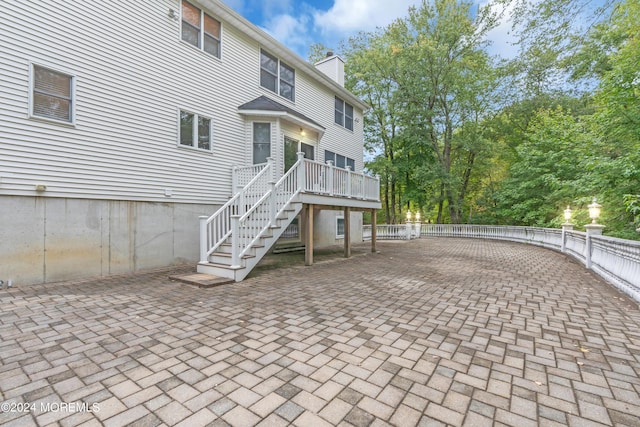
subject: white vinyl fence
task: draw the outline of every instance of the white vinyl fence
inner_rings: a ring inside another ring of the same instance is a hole
[[[531,227],[454,224],[426,224],[413,223],[401,225],[376,225],[377,239],[408,239],[424,237],[456,237],[504,240],[537,245],[560,251],[575,258],[621,290],[640,302],[640,241],[626,240],[576,231]],[[363,240],[371,239],[371,225],[366,225],[363,230]]]

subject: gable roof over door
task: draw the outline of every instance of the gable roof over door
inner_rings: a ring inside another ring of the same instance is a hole
[[[295,124],[315,130],[321,135],[324,134],[325,128],[317,122],[301,113],[274,100],[268,97],[263,95],[238,107],[239,113],[243,115],[270,117],[280,117]]]

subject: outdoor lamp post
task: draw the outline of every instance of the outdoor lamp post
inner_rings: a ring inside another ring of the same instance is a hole
[[[412,228],[411,223],[411,213],[408,209],[406,216],[406,232],[405,230],[406,235],[406,239],[409,240],[411,239],[412,230],[410,229]]]
[[[565,224],[571,224],[570,219],[571,221],[572,213],[572,209],[571,211],[569,204],[566,209],[564,211]]]
[[[589,216],[592,220],[592,224],[597,224],[596,220],[600,215],[601,209],[601,205],[597,203],[596,199],[594,196],[592,204],[588,205],[589,215]]]
[[[571,223],[572,211],[568,205],[564,212],[565,223],[562,224],[562,238],[561,251],[565,253],[566,247],[566,243],[567,239],[566,232],[569,231],[573,230],[573,224]]]
[[[592,265],[592,240],[593,236],[597,236],[602,235],[604,225],[597,224],[596,220],[600,216],[601,208],[602,206],[596,202],[596,198],[594,196],[592,204],[588,205],[589,215],[593,223],[585,225],[586,233],[586,267],[590,269]]]

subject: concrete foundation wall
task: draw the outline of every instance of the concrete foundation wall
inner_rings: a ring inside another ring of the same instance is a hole
[[[36,284],[81,278],[125,273],[182,263],[198,261],[199,235],[199,215],[212,215],[217,206],[212,205],[54,198],[9,196],[0,196],[0,280],[12,280],[14,285]]]
[[[336,238],[336,218],[344,216],[343,211],[335,210],[320,210],[314,217],[314,247],[318,248],[336,245],[344,244],[344,238]],[[351,212],[351,243],[358,243],[362,242],[362,212]]]

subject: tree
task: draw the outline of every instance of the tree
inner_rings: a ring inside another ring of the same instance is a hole
[[[583,180],[583,171],[585,167],[585,159],[593,150],[595,136],[581,118],[559,108],[539,111],[533,119],[524,142],[516,148],[517,158],[511,165],[508,176],[503,183],[497,197],[496,216],[499,222],[505,224],[547,226],[551,225],[561,211],[561,207],[578,202],[575,195],[592,194],[592,184]]]
[[[482,134],[481,121],[490,114],[495,103],[492,97],[496,77],[491,60],[484,49],[486,45],[486,34],[497,22],[488,9],[481,9],[473,16],[470,3],[451,0],[437,0],[432,4],[423,2],[420,8],[411,8],[407,18],[396,22],[389,27],[388,33],[393,45],[391,53],[401,65],[394,73],[392,77],[398,88],[402,105],[403,132],[413,154],[419,157],[436,160],[417,167],[416,174],[428,177],[434,177],[436,182],[437,222],[444,222],[446,209],[450,222],[457,223],[461,221],[464,201],[477,156],[486,141]],[[429,191],[434,187],[430,181],[422,190]],[[419,180],[418,185],[427,181]]]

